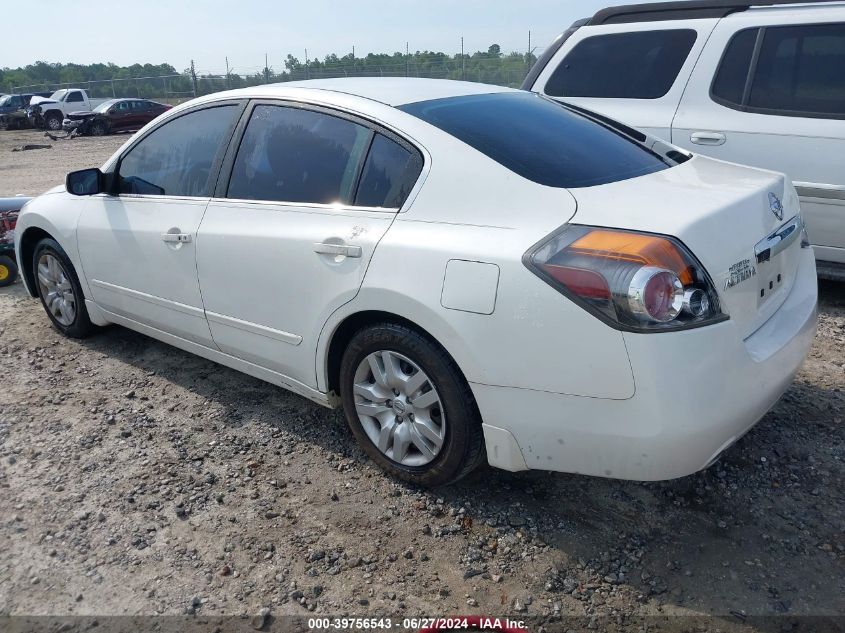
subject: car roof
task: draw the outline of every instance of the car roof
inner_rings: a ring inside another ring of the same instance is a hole
[[[392,106],[398,106],[410,103],[450,97],[517,91],[510,88],[486,84],[453,80],[394,77],[370,77],[366,78],[337,78],[287,82],[258,86],[237,91],[247,97],[251,91],[259,91],[263,94],[277,91],[279,96],[289,96],[291,92],[304,89],[325,91],[360,97]]]

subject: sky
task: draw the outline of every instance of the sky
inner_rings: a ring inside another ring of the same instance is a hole
[[[459,52],[463,36],[465,51],[487,50],[489,44],[498,43],[504,52],[528,50],[528,31],[536,55],[575,20],[587,16],[606,5],[627,3],[613,0],[392,0],[301,0],[295,3],[284,0],[148,0],[71,5],[57,0],[40,0],[38,14],[60,16],[49,29],[4,29],[0,67],[17,68],[37,61],[74,63],[112,62],[121,66],[136,63],[170,63],[179,72],[189,67],[192,59],[201,73],[224,73],[227,55],[232,72],[247,74],[263,69],[265,52],[271,67],[280,72],[288,53],[304,61],[306,48],[311,59],[332,53],[345,54],[354,50],[358,57],[370,52],[404,52],[407,41],[411,52],[428,50],[453,54]],[[31,3],[8,0],[3,9],[3,22],[9,25],[33,23]]]

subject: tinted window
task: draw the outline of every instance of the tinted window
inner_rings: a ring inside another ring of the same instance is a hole
[[[361,206],[396,208],[401,207],[416,182],[422,167],[422,159],[418,152],[409,150],[397,143],[377,133],[374,138],[365,163],[354,204]]]
[[[66,102],[70,103],[71,102],[82,102],[83,98],[82,93],[78,91],[71,91],[68,95]]]
[[[185,114],[155,129],[124,155],[119,167],[121,193],[182,196],[211,196],[211,167],[223,143],[227,141],[239,109],[236,105],[214,107]]]
[[[672,86],[696,39],[696,32],[692,30],[660,30],[652,31],[612,34],[589,37],[579,42],[565,57],[547,82],[545,92],[551,96],[653,99],[663,97]]]
[[[675,163],[654,153],[621,132],[540,95],[524,92],[510,92],[447,98],[404,105],[401,109],[438,127],[490,157],[514,172],[542,185],[571,188],[591,186],[627,179],[661,170]]]
[[[748,107],[804,113],[845,116],[845,24],[831,24],[766,28],[750,93]]]
[[[233,198],[316,203],[351,203],[361,161],[370,139],[370,130],[351,121],[322,113],[293,107],[260,105],[254,109],[239,148],[228,189],[228,197]]]
[[[749,29],[740,32],[733,37],[725,51],[713,83],[712,94],[717,101],[723,101],[733,104],[742,104],[750,65],[759,29]]]

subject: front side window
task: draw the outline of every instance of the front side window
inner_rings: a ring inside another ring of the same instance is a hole
[[[652,151],[623,131],[624,126],[614,126],[605,120],[582,113],[553,100],[533,93],[514,91],[445,98],[408,104],[398,108],[443,130],[519,175],[542,185],[563,188],[587,187],[633,178],[669,168],[680,162]]]
[[[697,35],[696,31],[688,29],[674,29],[611,34],[588,37],[578,43],[564,58],[548,80],[545,89],[547,95],[558,97],[582,97],[648,99],[656,99],[666,95],[674,83],[695,42]]]
[[[240,145],[234,164],[227,194],[229,198],[328,204],[336,203],[352,204],[361,161],[370,141],[371,131],[366,127],[345,119],[315,111],[287,106],[259,105],[254,108]]]
[[[355,200],[355,205],[373,207],[400,208],[409,194],[420,174],[423,162],[419,152],[410,150],[380,134],[376,134],[374,138],[363,169]]]
[[[214,161],[224,144],[228,141],[240,108],[235,105],[224,105],[191,112],[174,119],[157,128],[143,138],[122,157],[118,169],[119,193],[132,194],[205,197],[211,195],[211,171]]]
[[[845,23],[769,27],[740,31],[729,43],[713,84],[711,94],[716,101],[729,107],[764,114],[826,118],[845,118]]]
[[[83,98],[82,93],[78,91],[73,91],[68,94],[67,101],[68,103],[75,102],[82,102]]]

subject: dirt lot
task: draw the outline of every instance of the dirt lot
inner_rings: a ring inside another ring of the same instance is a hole
[[[43,131],[31,130],[10,131],[0,130],[0,197],[12,196],[18,194],[37,195],[58,184],[62,183],[67,172],[100,165],[130,137],[126,134],[117,134],[111,136],[52,141],[46,137]],[[23,151],[13,151],[27,145],[50,145],[50,149],[34,149]]]
[[[803,615],[845,615],[845,497],[843,415],[845,408],[845,285],[822,283],[819,336],[792,389],[763,421],[707,471],[676,482],[640,484],[540,472],[513,474],[484,469],[460,485],[436,491],[415,490],[389,479],[367,461],[351,439],[342,417],[292,394],[115,326],[81,343],[60,337],[19,283],[0,293],[0,614],[254,614],[267,606],[273,615],[342,614],[409,616],[468,613],[526,616],[552,630],[575,628],[571,615],[587,626],[643,631],[638,615],[708,614],[718,616],[718,627],[758,628],[752,616],[777,616],[773,630],[806,630],[796,618]],[[53,149],[11,153],[12,146],[41,141],[38,133],[0,133],[0,193],[37,193],[60,181],[67,170],[100,164],[126,137],[55,142]]]

